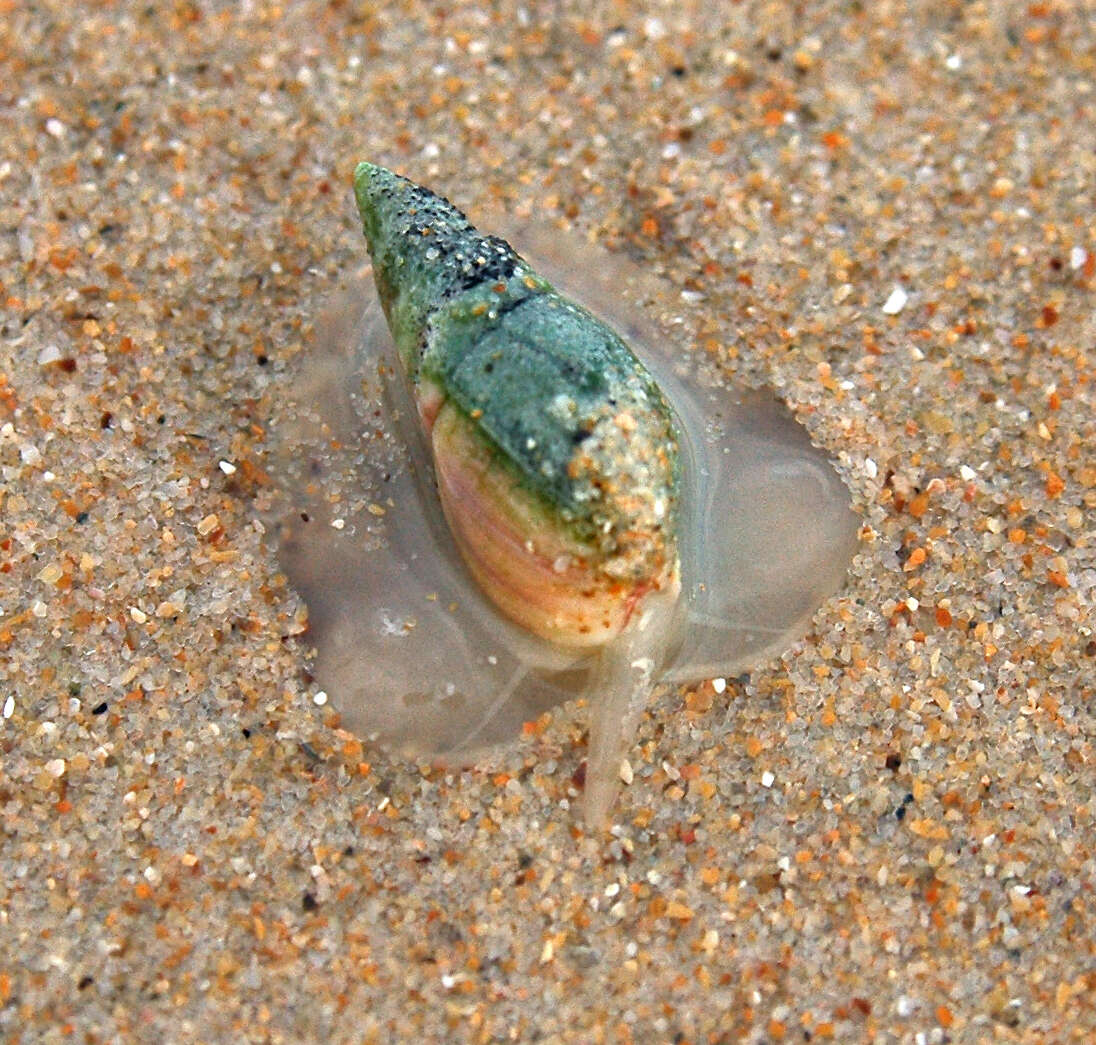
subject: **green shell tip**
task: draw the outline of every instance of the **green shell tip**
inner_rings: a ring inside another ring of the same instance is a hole
[[[355,196],[360,209],[368,198],[369,189],[377,173],[384,169],[364,161],[357,164],[354,171],[353,181]]]
[[[405,182],[401,177],[385,167],[363,161],[356,165],[353,181],[355,196],[360,209],[371,208],[376,205],[378,195]]]
[[[384,169],[366,161],[362,161],[357,164],[354,171],[354,183],[356,187],[360,184],[364,183],[371,179],[375,174]]]
[[[375,238],[379,233],[383,215],[388,209],[384,202],[385,188],[389,190],[402,179],[386,168],[364,161],[357,164],[354,173],[353,185],[355,200],[363,226],[363,230],[372,250]]]

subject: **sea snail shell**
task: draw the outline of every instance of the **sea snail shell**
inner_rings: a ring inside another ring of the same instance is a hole
[[[329,325],[318,346],[342,362],[311,386],[312,403],[300,415],[326,414],[325,436],[342,416],[341,442],[365,440],[352,478],[365,504],[386,506],[343,534],[324,524],[324,505],[311,502],[308,525],[284,528],[280,552],[288,574],[307,599],[318,674],[349,727],[418,754],[465,763],[559,701],[584,696],[592,715],[584,813],[591,824],[605,823],[619,785],[620,756],[657,681],[685,682],[737,672],[786,646],[843,579],[857,536],[847,491],[832,467],[782,405],[765,393],[746,393],[690,368],[688,353],[656,336],[628,338],[561,293],[503,240],[479,233],[449,201],[383,168],[362,163],[353,181],[380,304],[367,307],[346,353],[347,333]],[[286,488],[299,502],[306,484],[291,465]],[[322,465],[327,438],[317,445],[309,467]],[[353,394],[338,392],[353,374]]]

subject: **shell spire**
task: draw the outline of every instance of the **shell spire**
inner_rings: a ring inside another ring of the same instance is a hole
[[[442,506],[463,559],[482,588],[503,612],[539,636],[571,646],[601,645],[617,634],[648,591],[677,589],[679,576],[675,529],[679,474],[677,436],[670,408],[652,377],[614,331],[553,289],[503,239],[479,233],[449,201],[383,168],[363,162],[355,171],[355,193],[372,259],[379,296],[433,453]]]
[[[441,304],[483,284],[507,284],[509,300],[527,295],[528,268],[503,239],[481,235],[448,200],[384,168],[363,162],[356,169],[354,179],[355,196],[374,266],[374,276],[382,305],[402,359],[413,355],[422,338],[425,321]]]

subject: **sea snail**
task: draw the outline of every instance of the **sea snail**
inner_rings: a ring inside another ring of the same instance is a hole
[[[631,340],[558,291],[504,240],[479,233],[449,201],[382,167],[361,163],[353,182],[381,309],[370,303],[355,332],[350,368],[367,390],[348,414],[372,426],[354,470],[368,512],[352,534],[320,523],[290,529],[280,547],[287,572],[308,603],[319,677],[350,728],[420,755],[461,762],[519,732],[522,723],[570,697],[584,697],[591,716],[584,817],[593,827],[605,824],[617,793],[622,753],[657,682],[688,682],[734,673],[784,648],[841,582],[857,538],[847,491],[828,461],[781,405],[767,394],[745,393],[693,367],[687,350],[647,334]]]

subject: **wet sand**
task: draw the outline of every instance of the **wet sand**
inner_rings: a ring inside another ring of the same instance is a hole
[[[0,5],[0,1037],[13,1042],[493,1042],[1087,1041],[1096,1033],[1094,519],[1096,507],[1096,32],[1083,4],[812,4],[802,11],[767,3],[585,8],[502,4],[433,6],[113,4],[76,16],[67,5]],[[336,699],[311,678],[306,606],[282,576],[264,517],[271,432],[324,298],[365,260],[349,182],[358,159],[380,162],[441,191],[465,209],[568,230],[646,267],[680,294],[681,351],[708,352],[738,381],[774,387],[840,467],[864,524],[848,582],[786,655],[738,678],[662,693],[641,725],[611,838],[587,838],[574,813],[586,739],[583,709],[560,710],[482,768],[450,773],[410,764],[340,731]]]

